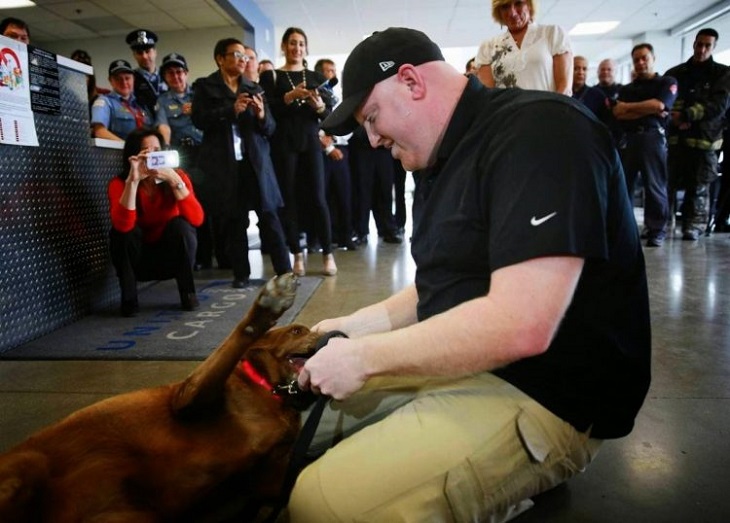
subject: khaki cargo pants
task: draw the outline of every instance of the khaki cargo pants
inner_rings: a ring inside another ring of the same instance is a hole
[[[529,497],[558,485],[585,468],[597,453],[601,441],[591,439],[551,413],[516,388],[490,373],[484,373],[473,377],[455,380],[378,380],[346,401],[331,403],[324,413],[312,446],[314,452],[327,452],[303,470],[295,486],[288,509],[288,519],[294,523],[351,522],[395,523],[400,522],[466,522],[505,521],[531,505]]]

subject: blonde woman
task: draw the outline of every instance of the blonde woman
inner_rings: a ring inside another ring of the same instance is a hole
[[[507,32],[484,42],[480,47],[476,59],[477,75],[487,87],[514,87],[554,92],[571,95],[573,59],[569,38],[563,29],[554,25],[537,25],[535,21],[538,0],[492,0],[492,15],[494,20],[502,26],[506,26]]]

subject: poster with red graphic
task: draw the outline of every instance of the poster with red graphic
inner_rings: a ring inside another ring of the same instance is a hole
[[[0,144],[34,146],[39,146],[31,105],[28,65],[28,52],[26,44],[0,35]]]

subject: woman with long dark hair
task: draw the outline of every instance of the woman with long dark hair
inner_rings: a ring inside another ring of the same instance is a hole
[[[160,150],[163,139],[158,131],[148,128],[140,128],[131,132],[125,142],[123,157],[123,168],[119,175],[110,181],[108,189],[112,227],[110,234],[110,247],[112,262],[118,275],[121,291],[121,312],[124,317],[133,316],[138,312],[137,281],[176,278],[182,308],[189,311],[197,309],[199,305],[193,279],[193,267],[197,245],[195,228],[203,222],[203,210],[194,193],[192,184],[188,176],[183,170],[166,167],[152,169],[147,166],[148,153]]]
[[[286,63],[279,69],[263,72],[260,77],[260,83],[265,91],[278,126],[272,144],[275,167],[284,198],[284,218],[289,248],[294,255],[294,272],[299,275],[305,274],[305,260],[300,241],[300,221],[302,217],[298,199],[303,198],[307,203],[307,211],[312,213],[311,222],[323,249],[323,274],[330,276],[336,274],[337,269],[332,251],[331,223],[324,182],[324,164],[319,137],[319,124],[332,110],[332,99],[324,91],[316,88],[327,80],[322,74],[306,68],[307,38],[303,30],[291,26],[284,33],[281,44]]]
[[[262,242],[269,251],[275,273],[280,275],[291,271],[291,263],[278,213],[283,202],[271,159],[269,139],[276,127],[261,87],[244,76],[248,59],[243,43],[233,37],[218,41],[213,51],[218,70],[194,83],[192,119],[195,126],[203,131],[203,139],[199,155],[199,166],[205,174],[204,205],[212,224],[216,255],[220,268],[222,259],[230,262],[233,269],[233,288],[244,288],[248,283],[251,270],[248,256],[248,242],[249,210],[256,210]]]

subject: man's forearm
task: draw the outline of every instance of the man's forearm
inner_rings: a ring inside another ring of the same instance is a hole
[[[94,125],[93,128],[94,137],[99,138],[106,139],[110,140],[123,141],[122,139],[110,131],[103,125]]]
[[[645,116],[656,115],[660,115],[664,110],[664,104],[659,100],[654,98],[640,102],[620,102],[613,108],[613,113],[617,120],[631,120],[641,118]]]
[[[345,330],[349,336],[355,338],[370,334],[390,331],[408,326],[417,321],[416,308],[418,297],[414,286],[412,285],[382,301],[363,308],[346,317]]]

